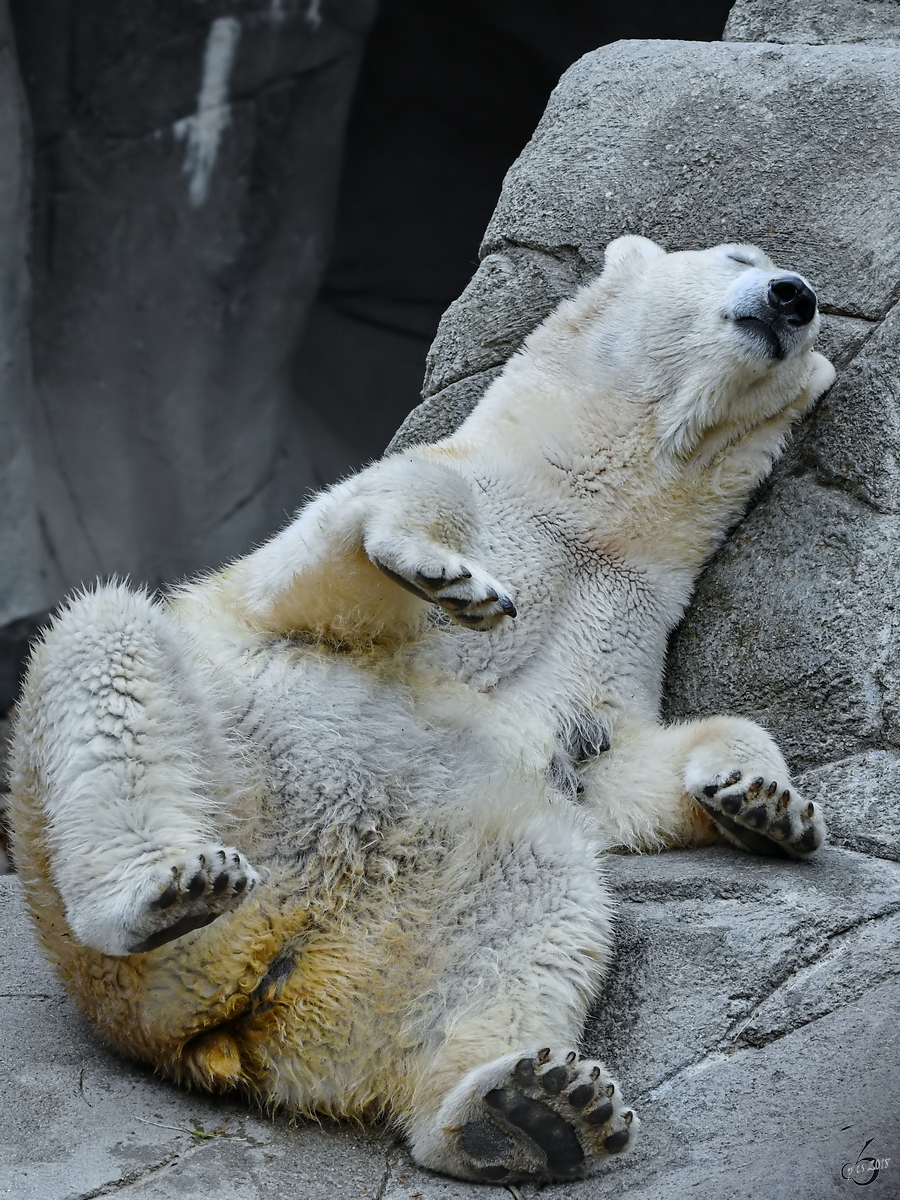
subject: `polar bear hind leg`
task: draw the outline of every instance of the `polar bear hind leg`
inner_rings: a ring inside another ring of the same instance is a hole
[[[584,771],[584,800],[593,815],[604,846],[634,850],[706,844],[723,839],[750,852],[802,859],[815,852],[825,839],[825,823],[819,806],[805,801],[791,780],[787,765],[772,737],[755,722],[739,717],[718,716],[665,726],[622,720],[613,731],[611,750]]]
[[[61,613],[35,651],[19,710],[17,805],[35,805],[41,812],[14,816],[22,837],[39,826],[48,850],[52,873],[75,937],[103,953],[120,956],[152,948],[210,922],[243,902],[256,886],[259,878],[244,856],[217,836],[216,817],[225,809],[237,775],[205,678],[201,678],[181,635],[159,603],[122,585],[107,585],[75,598]]]
[[[587,1012],[610,953],[612,915],[593,840],[584,833],[580,816],[567,806],[549,806],[545,798],[535,799],[531,807],[520,798],[505,811],[493,800],[473,816],[471,834],[449,853],[436,889],[447,901],[442,907],[442,944],[451,956],[439,978],[439,997],[430,1013],[428,1047],[415,1070],[418,1081],[407,1112],[399,1115],[416,1160],[429,1168],[480,1182],[575,1179],[587,1175],[599,1158],[626,1149],[638,1127],[637,1117],[624,1103],[620,1087],[602,1063],[581,1057],[577,1049]]]

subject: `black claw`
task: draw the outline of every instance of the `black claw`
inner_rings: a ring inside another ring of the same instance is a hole
[[[623,1114],[623,1118],[627,1126],[631,1126],[634,1116],[633,1111],[629,1110]]]
[[[220,848],[217,852],[217,856],[220,858],[222,863],[224,864],[227,858],[225,851]]]
[[[612,1134],[605,1139],[604,1146],[609,1153],[617,1153],[623,1150],[629,1141],[630,1133],[627,1127]]]
[[[241,876],[235,881],[233,890],[235,895],[241,894],[245,889],[247,885],[247,877]]]
[[[223,872],[215,878],[212,888],[213,894],[218,895],[222,893],[228,885],[229,881],[229,876],[227,872]]]
[[[537,1060],[540,1065],[548,1061],[551,1052],[549,1047],[538,1050],[537,1056]]]
[[[615,1086],[613,1083],[609,1083],[605,1089],[605,1093],[607,1097],[612,1097],[615,1091]]]
[[[550,1094],[557,1095],[560,1093],[568,1081],[568,1070],[563,1066],[558,1066],[546,1072],[540,1077],[543,1089]]]
[[[567,1099],[570,1105],[576,1109],[583,1109],[590,1101],[594,1095],[594,1088],[589,1084],[581,1084],[567,1094]]]
[[[703,789],[703,794],[709,798],[712,798],[719,789],[720,785],[718,784],[708,784]]]
[[[190,881],[187,891],[189,898],[196,899],[202,894],[205,889],[205,881],[203,875],[198,872]]]
[[[458,579],[468,579],[472,577],[472,573],[467,567],[462,567],[459,574]]]
[[[724,786],[729,786],[740,781],[742,777],[742,772],[736,769],[730,774],[724,782]]]
[[[790,789],[785,789],[780,798],[779,802],[783,807],[787,807],[790,801]]]
[[[565,1062],[569,1065],[572,1065],[575,1061],[577,1057],[577,1053],[574,1051],[572,1051],[567,1054]]]
[[[761,777],[755,777],[747,787],[747,795],[754,795],[760,791],[764,782],[764,778],[760,776]]]
[[[515,618],[517,615],[517,609],[512,600],[507,597],[503,597],[500,602],[500,606],[503,613],[511,618]]]
[[[178,895],[178,890],[174,884],[170,884],[161,894],[155,903],[155,907],[159,909],[166,909],[176,902]]]
[[[601,1071],[599,1067],[596,1066],[591,1069],[590,1076],[591,1080],[595,1081],[600,1077]]]
[[[766,790],[765,794],[767,798],[771,799],[775,794],[777,790],[777,781],[773,781]]]
[[[584,1118],[586,1123],[593,1126],[602,1126],[609,1120],[613,1112],[613,1104],[608,1100],[606,1100]]]

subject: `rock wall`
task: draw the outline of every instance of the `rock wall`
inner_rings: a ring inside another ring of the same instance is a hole
[[[291,359],[326,262],[349,102],[375,0],[213,0],[206,4],[138,4],[100,0],[11,0],[20,62],[33,116],[35,147],[32,343],[37,397],[37,492],[50,572],[46,589],[52,602],[75,583],[115,571],[154,586],[226,559],[268,533],[316,480],[308,452],[316,421],[296,401],[289,380]]]
[[[0,514],[0,627],[21,616],[42,607],[48,601],[42,576],[43,554],[35,492],[32,429],[33,395],[28,327],[30,307],[30,283],[28,267],[32,160],[31,128],[22,91],[15,46],[6,0],[0,0],[0,161],[4,165],[0,175]]]

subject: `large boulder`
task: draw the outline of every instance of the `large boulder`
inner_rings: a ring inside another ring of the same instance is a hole
[[[860,1152],[888,1158],[897,1144],[900,1055],[886,1013],[900,998],[900,927],[900,703],[900,661],[895,597],[900,579],[900,384],[897,379],[900,273],[900,50],[884,44],[799,45],[620,42],[583,58],[565,75],[528,147],[509,173],[472,282],[445,316],[430,355],[423,402],[395,437],[394,448],[445,435],[462,420],[535,323],[601,265],[605,244],[622,233],[646,234],[673,251],[731,240],[751,241],[815,281],[824,313],[822,346],[839,367],[838,383],[794,439],[794,445],[701,580],[687,619],[673,641],[665,706],[669,718],[722,711],[754,717],[776,733],[805,789],[826,807],[833,844],[809,864],[779,864],[718,850],[610,862],[610,877],[622,905],[617,963],[588,1029],[588,1045],[613,1063],[645,1118],[645,1136],[634,1154],[608,1166],[617,1190],[647,1200],[677,1195],[820,1199],[841,1193]],[[594,1182],[560,1190],[578,1200],[597,1194]]]
[[[729,16],[723,36],[725,41],[747,41],[818,44],[843,43],[874,43],[900,47],[900,11],[896,0],[817,0],[813,3],[786,2],[782,0],[737,0]]]

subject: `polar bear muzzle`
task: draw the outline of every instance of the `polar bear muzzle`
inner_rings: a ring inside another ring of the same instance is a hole
[[[767,357],[780,360],[790,357],[805,339],[799,334],[814,321],[817,310],[817,295],[802,277],[793,273],[785,273],[767,280],[759,271],[736,299],[731,316],[737,326],[749,333],[757,347],[763,350]]]

